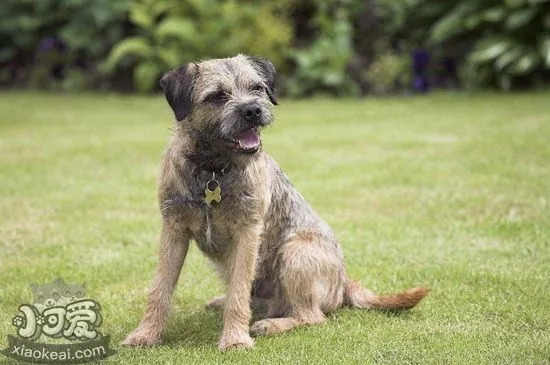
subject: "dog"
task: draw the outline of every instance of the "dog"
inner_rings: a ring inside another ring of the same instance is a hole
[[[275,68],[269,60],[242,55],[230,58],[209,60],[186,65],[168,72],[160,81],[167,101],[175,114],[176,126],[162,161],[158,194],[162,217],[159,257],[155,278],[149,293],[146,310],[138,327],[123,341],[123,345],[147,346],[158,342],[170,308],[170,301],[189,247],[190,240],[194,240],[200,249],[213,263],[228,286],[227,295],[210,300],[207,306],[223,310],[223,329],[218,346],[222,350],[253,347],[254,342],[249,333],[257,335],[279,333],[300,326],[325,322],[325,314],[347,305],[356,308],[410,309],[427,295],[427,289],[415,288],[396,295],[378,296],[347,277],[342,250],[329,226],[322,220],[294,187],[278,165],[262,148],[260,132],[273,121],[273,107],[278,104],[275,95]],[[252,298],[263,300],[267,305],[267,317],[249,326]]]

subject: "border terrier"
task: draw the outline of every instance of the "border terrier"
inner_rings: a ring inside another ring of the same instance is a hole
[[[294,187],[278,165],[262,148],[260,136],[262,129],[273,121],[273,106],[278,104],[274,94],[275,68],[268,60],[242,55],[236,57],[192,63],[168,72],[160,81],[168,103],[175,114],[176,126],[168,148],[163,158],[158,192],[162,218],[159,259],[155,278],[149,293],[147,307],[139,325],[121,344],[144,346],[158,342],[169,312],[171,299],[191,240],[195,241],[200,249],[213,263],[228,286],[227,295],[211,300],[207,306],[223,310],[223,328],[219,345],[220,350],[252,347],[254,342],[249,334],[270,334],[283,332],[299,326],[324,322],[326,313],[346,305],[357,308],[411,309],[428,293],[425,288],[415,288],[396,295],[376,295],[347,277],[341,248],[329,226],[320,218]],[[252,300],[257,298],[267,304],[267,318],[256,322],[249,328]]]

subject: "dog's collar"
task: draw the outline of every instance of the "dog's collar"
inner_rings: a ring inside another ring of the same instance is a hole
[[[168,215],[169,212],[185,207],[203,208],[205,204],[203,200],[199,199],[194,199],[181,196],[175,196],[167,199],[161,203],[161,212],[163,216]]]
[[[232,166],[231,161],[229,161],[220,169],[202,169],[201,171],[201,175],[203,175],[206,173],[212,176],[214,176],[214,178],[217,176],[223,176],[224,174],[225,173],[231,170]]]
[[[174,208],[185,206],[189,206],[203,208],[206,206],[211,206],[212,201],[216,201],[218,204],[221,200],[221,185],[218,178],[222,176],[232,168],[231,161],[229,161],[224,167],[218,170],[213,170],[205,169],[201,170],[200,176],[209,175],[210,177],[204,185],[204,193],[196,198],[189,198],[181,196],[177,196],[167,199],[161,203],[161,211],[165,213]]]
[[[220,203],[222,198],[222,192],[221,185],[219,181],[216,177],[216,172],[214,171],[210,180],[207,181],[205,185],[204,195],[203,202],[208,206],[212,206],[212,202]],[[219,176],[223,176],[226,170],[230,166],[231,162],[230,160],[220,171]]]

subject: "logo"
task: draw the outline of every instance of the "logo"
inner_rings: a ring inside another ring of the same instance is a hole
[[[23,304],[18,307],[19,313],[12,318],[12,325],[16,328],[17,336],[8,335],[8,347],[1,351],[4,355],[17,360],[28,362],[54,364],[77,364],[100,360],[117,352],[109,348],[109,336],[105,336],[98,330],[102,322],[101,307],[99,303],[92,299],[87,298],[87,291],[85,286],[65,283],[63,279],[57,278],[54,282],[40,285],[31,284],[33,295],[33,304]]]

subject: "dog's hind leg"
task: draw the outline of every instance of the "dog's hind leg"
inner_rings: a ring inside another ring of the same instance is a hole
[[[216,297],[215,297],[206,303],[206,307],[210,309],[220,310],[224,310],[226,299],[226,295],[221,295]]]
[[[278,261],[278,281],[280,289],[276,299],[279,303],[272,303],[281,309],[287,305],[290,309],[284,318],[269,318],[255,322],[251,328],[251,332],[255,334],[269,334],[283,332],[299,326],[319,323],[325,320],[324,313],[340,308],[343,304],[345,276],[341,255],[329,241],[314,232],[309,232],[305,234],[297,234],[284,244],[279,252]]]

